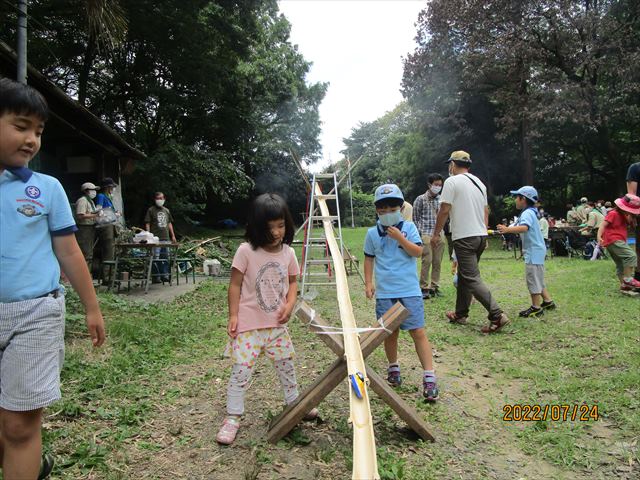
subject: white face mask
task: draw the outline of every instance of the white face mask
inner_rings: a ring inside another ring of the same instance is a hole
[[[398,225],[402,220],[402,214],[400,210],[395,211],[379,215],[380,224],[386,227]]]
[[[441,191],[443,186],[431,185],[429,189],[430,191],[433,195],[438,195]]]
[[[164,199],[157,199],[156,198],[155,203],[158,207],[162,207],[164,205],[165,201]]]
[[[450,163],[448,170],[449,177],[455,176],[454,175],[453,170],[451,165]]]
[[[89,198],[94,199],[96,197],[97,193],[95,190],[89,190],[88,194]]]

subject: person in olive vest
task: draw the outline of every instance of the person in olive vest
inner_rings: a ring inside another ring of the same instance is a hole
[[[90,182],[86,182],[81,185],[81,190],[83,194],[76,203],[76,222],[78,229],[76,232],[76,238],[86,262],[90,273],[92,270],[93,252],[95,241],[95,223],[98,216],[98,210],[94,202],[99,187]]]

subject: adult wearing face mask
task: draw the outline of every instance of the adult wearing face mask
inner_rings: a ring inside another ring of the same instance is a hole
[[[112,223],[102,223],[98,222],[96,229],[99,240],[102,262],[113,261],[115,257],[116,225],[115,221]],[[113,203],[113,199],[112,194],[117,185],[112,178],[106,177],[101,181],[101,192],[96,196],[95,205],[101,207],[103,211],[102,214],[111,210],[117,217],[118,213]],[[109,285],[111,280],[107,275],[107,271],[103,267],[102,276],[103,285]]]
[[[451,229],[454,248],[458,263],[458,286],[455,312],[447,312],[446,316],[451,323],[466,324],[471,301],[474,296],[488,312],[489,325],[482,328],[482,333],[494,333],[511,322],[493,298],[488,288],[481,279],[478,263],[483,252],[487,241],[488,210],[486,187],[478,178],[469,173],[472,162],[468,153],[464,151],[454,151],[446,162],[449,166],[449,178],[444,182],[436,224],[431,241],[434,250],[441,241],[440,235],[447,218],[451,218]]]
[[[164,206],[165,202],[165,195],[161,192],[154,193],[154,205],[147,210],[144,221],[146,230],[149,231],[159,238],[160,242],[171,242],[176,243],[176,239],[172,223],[173,219],[169,209]],[[169,263],[167,259],[169,253],[167,248],[158,248],[154,253],[156,257],[163,261],[154,262],[158,267],[159,270],[153,278],[154,283],[169,281]]]
[[[98,215],[98,210],[94,202],[99,187],[89,181],[81,185],[81,190],[83,194],[76,203],[76,221],[78,229],[76,232],[76,238],[86,262],[90,272],[92,271],[93,251],[95,240],[95,220]]]
[[[441,264],[445,246],[444,239],[433,249],[430,243],[436,223],[440,200],[440,193],[444,180],[440,174],[432,173],[427,178],[428,187],[426,192],[415,199],[413,207],[413,221],[418,229],[423,243],[423,249],[421,257],[421,266],[420,283],[423,299],[428,299],[438,294],[441,269]]]

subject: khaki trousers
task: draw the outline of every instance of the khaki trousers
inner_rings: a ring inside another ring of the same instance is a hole
[[[112,261],[115,259],[115,225],[105,225],[96,228],[101,250],[101,262]],[[103,282],[107,283],[111,280],[104,267],[104,263],[103,262],[102,275]]]
[[[420,288],[424,290],[430,288],[434,288],[439,286],[441,271],[441,265],[446,241],[444,235],[441,233],[441,240],[435,249],[432,249],[430,242],[431,236],[425,234],[421,236],[423,244],[421,259]]]
[[[93,256],[93,252],[95,240],[95,229],[94,225],[78,225],[78,229],[76,232],[76,238],[78,243],[86,262],[90,272],[91,272],[92,268]]]
[[[456,315],[459,317],[467,317],[469,313],[469,307],[471,303],[472,297],[476,298],[488,312],[490,320],[495,319],[502,313],[502,311],[492,296],[490,291],[481,278],[479,267],[479,262],[482,254],[485,249],[487,238],[486,236],[475,236],[456,240],[453,242],[458,264],[458,282],[456,304]]]

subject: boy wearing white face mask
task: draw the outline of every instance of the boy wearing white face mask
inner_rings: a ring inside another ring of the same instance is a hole
[[[398,329],[385,339],[384,347],[389,364],[387,381],[391,386],[398,387],[402,382],[398,360],[398,342],[399,330],[408,330],[414,342],[415,348],[424,371],[423,378],[423,396],[428,401],[435,401],[439,397],[432,357],[432,349],[424,329],[424,306],[417,273],[417,259],[422,253],[422,241],[416,227],[412,222],[404,221],[401,212],[404,198],[399,188],[393,184],[386,184],[377,188],[375,194],[375,205],[378,218],[376,225],[367,231],[364,247],[365,259],[364,265],[366,298],[376,298],[376,314],[379,319],[397,300],[409,311],[409,316]],[[375,287],[372,281],[375,269]]]
[[[154,194],[154,205],[147,210],[144,221],[146,230],[149,231],[159,238],[160,242],[169,242],[176,243],[176,239],[172,223],[173,219],[171,214],[168,208],[164,207],[165,201],[165,196],[161,191]],[[155,272],[153,278],[153,283],[169,281],[169,268],[168,255],[168,248],[159,248],[155,253],[158,258],[164,261],[154,262],[159,268],[159,272]]]
[[[420,283],[423,299],[427,299],[439,294],[439,286],[441,267],[445,244],[443,235],[440,243],[434,248],[429,244],[435,227],[440,201],[440,193],[444,180],[440,174],[434,173],[427,177],[428,188],[426,192],[415,199],[413,211],[413,220],[421,236],[423,244],[423,250],[421,256],[421,264]]]
[[[98,215],[98,210],[94,202],[99,187],[90,182],[86,182],[80,187],[83,194],[76,202],[76,221],[78,228],[76,232],[76,238],[86,262],[90,272],[92,271],[93,253],[95,238],[95,220]]]

